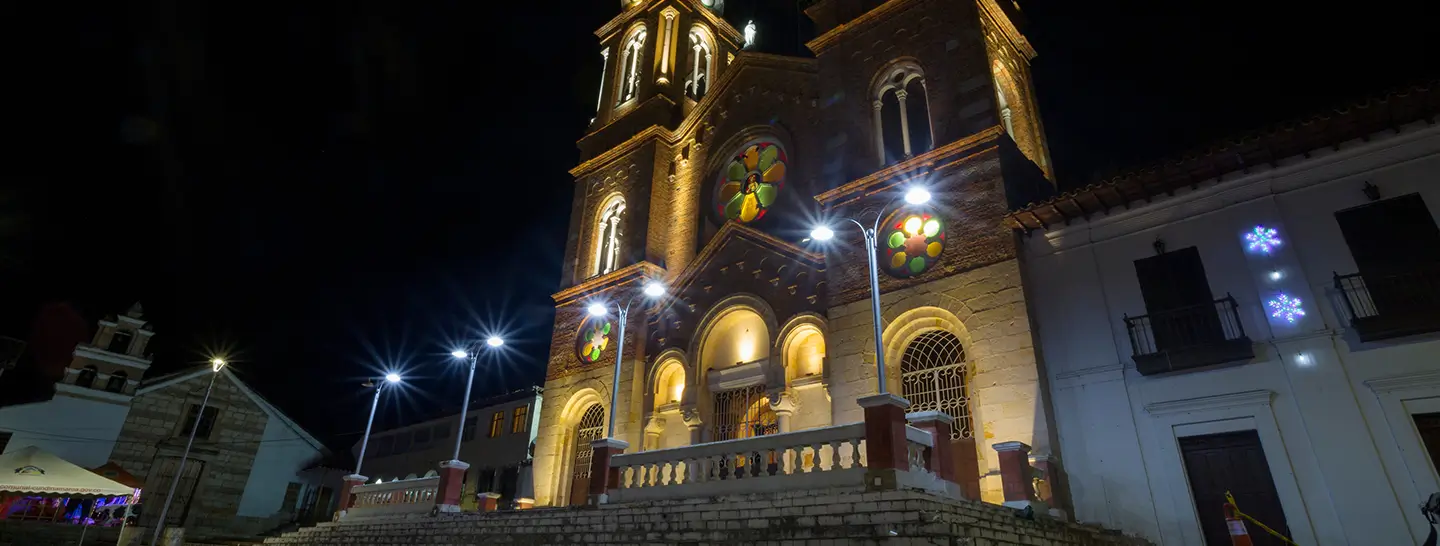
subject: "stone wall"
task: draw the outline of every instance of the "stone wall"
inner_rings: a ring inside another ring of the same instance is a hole
[[[918,335],[938,329],[949,331],[960,338],[966,354],[971,415],[981,467],[983,499],[999,503],[1001,499],[998,462],[991,444],[1007,441],[1022,441],[1032,446],[1036,455],[1050,453],[1049,431],[1044,416],[1037,361],[1017,261],[1010,260],[934,281],[882,294],[883,338],[890,391],[903,395],[899,367],[905,346]],[[863,421],[863,411],[854,400],[876,392],[875,357],[870,302],[867,298],[830,309],[829,363],[833,367],[831,382],[835,423]]]
[[[209,438],[196,438],[188,465],[199,462],[204,465],[185,524],[188,536],[207,536],[237,534],[254,530],[238,520],[236,516],[269,416],[232,382],[220,376],[207,405],[219,408],[217,420]],[[135,397],[111,459],[146,483],[142,525],[158,516],[171,483],[151,474],[157,458],[181,457],[192,423],[183,423],[189,405],[200,403],[210,378],[209,373],[200,375]],[[172,512],[183,507],[172,505]],[[275,491],[277,497],[285,492]]]
[[[92,526],[87,529],[82,526],[76,525],[43,522],[0,520],[0,546],[73,546],[78,544],[83,532],[85,544],[100,544],[111,545],[116,544],[120,532],[118,527],[98,527]]]

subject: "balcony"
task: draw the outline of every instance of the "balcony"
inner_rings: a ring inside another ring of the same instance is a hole
[[[1359,273],[1342,276],[1336,274],[1334,278],[1336,290],[1341,294],[1351,327],[1355,329],[1361,341],[1367,342],[1440,331],[1440,269],[1427,269],[1388,275],[1366,275]]]
[[[1238,315],[1238,306],[1231,295],[1213,302],[1190,306],[1134,317],[1124,317],[1132,345],[1133,357],[1137,369],[1143,376],[1198,368],[1235,361],[1248,360],[1254,357],[1252,342],[1246,335]]]

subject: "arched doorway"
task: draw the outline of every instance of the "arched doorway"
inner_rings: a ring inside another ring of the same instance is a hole
[[[747,387],[715,393],[712,432],[713,441],[733,440],[779,433],[778,419],[771,407],[762,385]],[[753,453],[738,457],[733,461],[726,461],[719,470],[721,479],[732,477],[732,473],[737,474],[748,470],[749,475],[757,475],[763,471],[773,474],[776,469],[777,456],[772,452],[768,454]],[[761,465],[763,455],[765,464]]]
[[[575,449],[572,461],[571,484],[568,504],[574,506],[586,505],[591,477],[591,463],[593,456],[592,442],[603,437],[605,424],[604,419],[604,411],[599,404],[592,404],[585,411],[575,427],[573,436]]]
[[[964,349],[958,336],[946,330],[932,330],[916,337],[906,347],[901,360],[901,371],[902,395],[912,403],[908,411],[914,412],[932,410],[939,411],[949,415],[955,419],[951,439],[968,438],[973,435],[969,408],[968,375]]]

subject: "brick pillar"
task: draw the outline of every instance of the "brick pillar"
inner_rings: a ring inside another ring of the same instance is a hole
[[[464,485],[464,473],[471,465],[457,460],[451,460],[440,463],[439,468],[439,485],[436,498],[438,511],[444,513],[454,513],[462,511],[460,507]]]
[[[498,510],[499,500],[501,496],[499,493],[490,493],[479,493],[477,496],[479,512],[489,512]]]
[[[975,500],[981,500],[980,479],[981,475],[976,441],[972,438],[961,438],[952,441],[952,451],[954,458],[954,469],[957,483],[966,499]]]
[[[905,410],[911,404],[903,398],[893,394],[886,393],[858,398],[857,403],[864,408],[867,469],[866,489],[897,489],[896,471],[909,471],[908,448],[905,429],[906,425]]]
[[[364,476],[356,474],[347,475],[342,478],[342,485],[339,496],[339,502],[337,510],[341,517],[354,503],[354,496],[352,489],[368,482],[368,478]]]
[[[952,429],[954,418],[942,412],[930,410],[906,415],[907,420],[916,428],[930,432],[935,446],[928,451],[927,465],[929,469],[942,479],[956,485],[955,490],[956,495],[960,493],[955,466],[955,458],[951,441]]]
[[[602,438],[592,442],[593,450],[589,497],[589,504],[594,505],[603,504],[608,501],[608,490],[613,486],[618,486],[619,482],[618,468],[612,468],[610,462],[612,456],[621,454],[629,445],[626,441],[610,438]]]
[[[1014,441],[997,443],[992,446],[998,453],[998,459],[1002,477],[1002,484],[1004,496],[1004,505],[1019,508],[1036,504],[1035,493],[1033,487],[1031,466],[1028,457],[1031,447],[1021,442]]]

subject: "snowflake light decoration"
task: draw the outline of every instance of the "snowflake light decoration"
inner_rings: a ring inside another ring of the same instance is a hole
[[[1245,238],[1248,243],[1249,250],[1256,251],[1266,254],[1271,254],[1276,247],[1280,246],[1282,242],[1278,237],[1278,231],[1272,228],[1267,228],[1262,225],[1257,225],[1250,232],[1246,233]]]
[[[1300,317],[1304,317],[1306,314],[1303,308],[1301,299],[1297,298],[1292,298],[1285,294],[1281,293],[1276,298],[1266,302],[1272,313],[1272,318],[1283,320],[1291,324],[1295,323]]]

